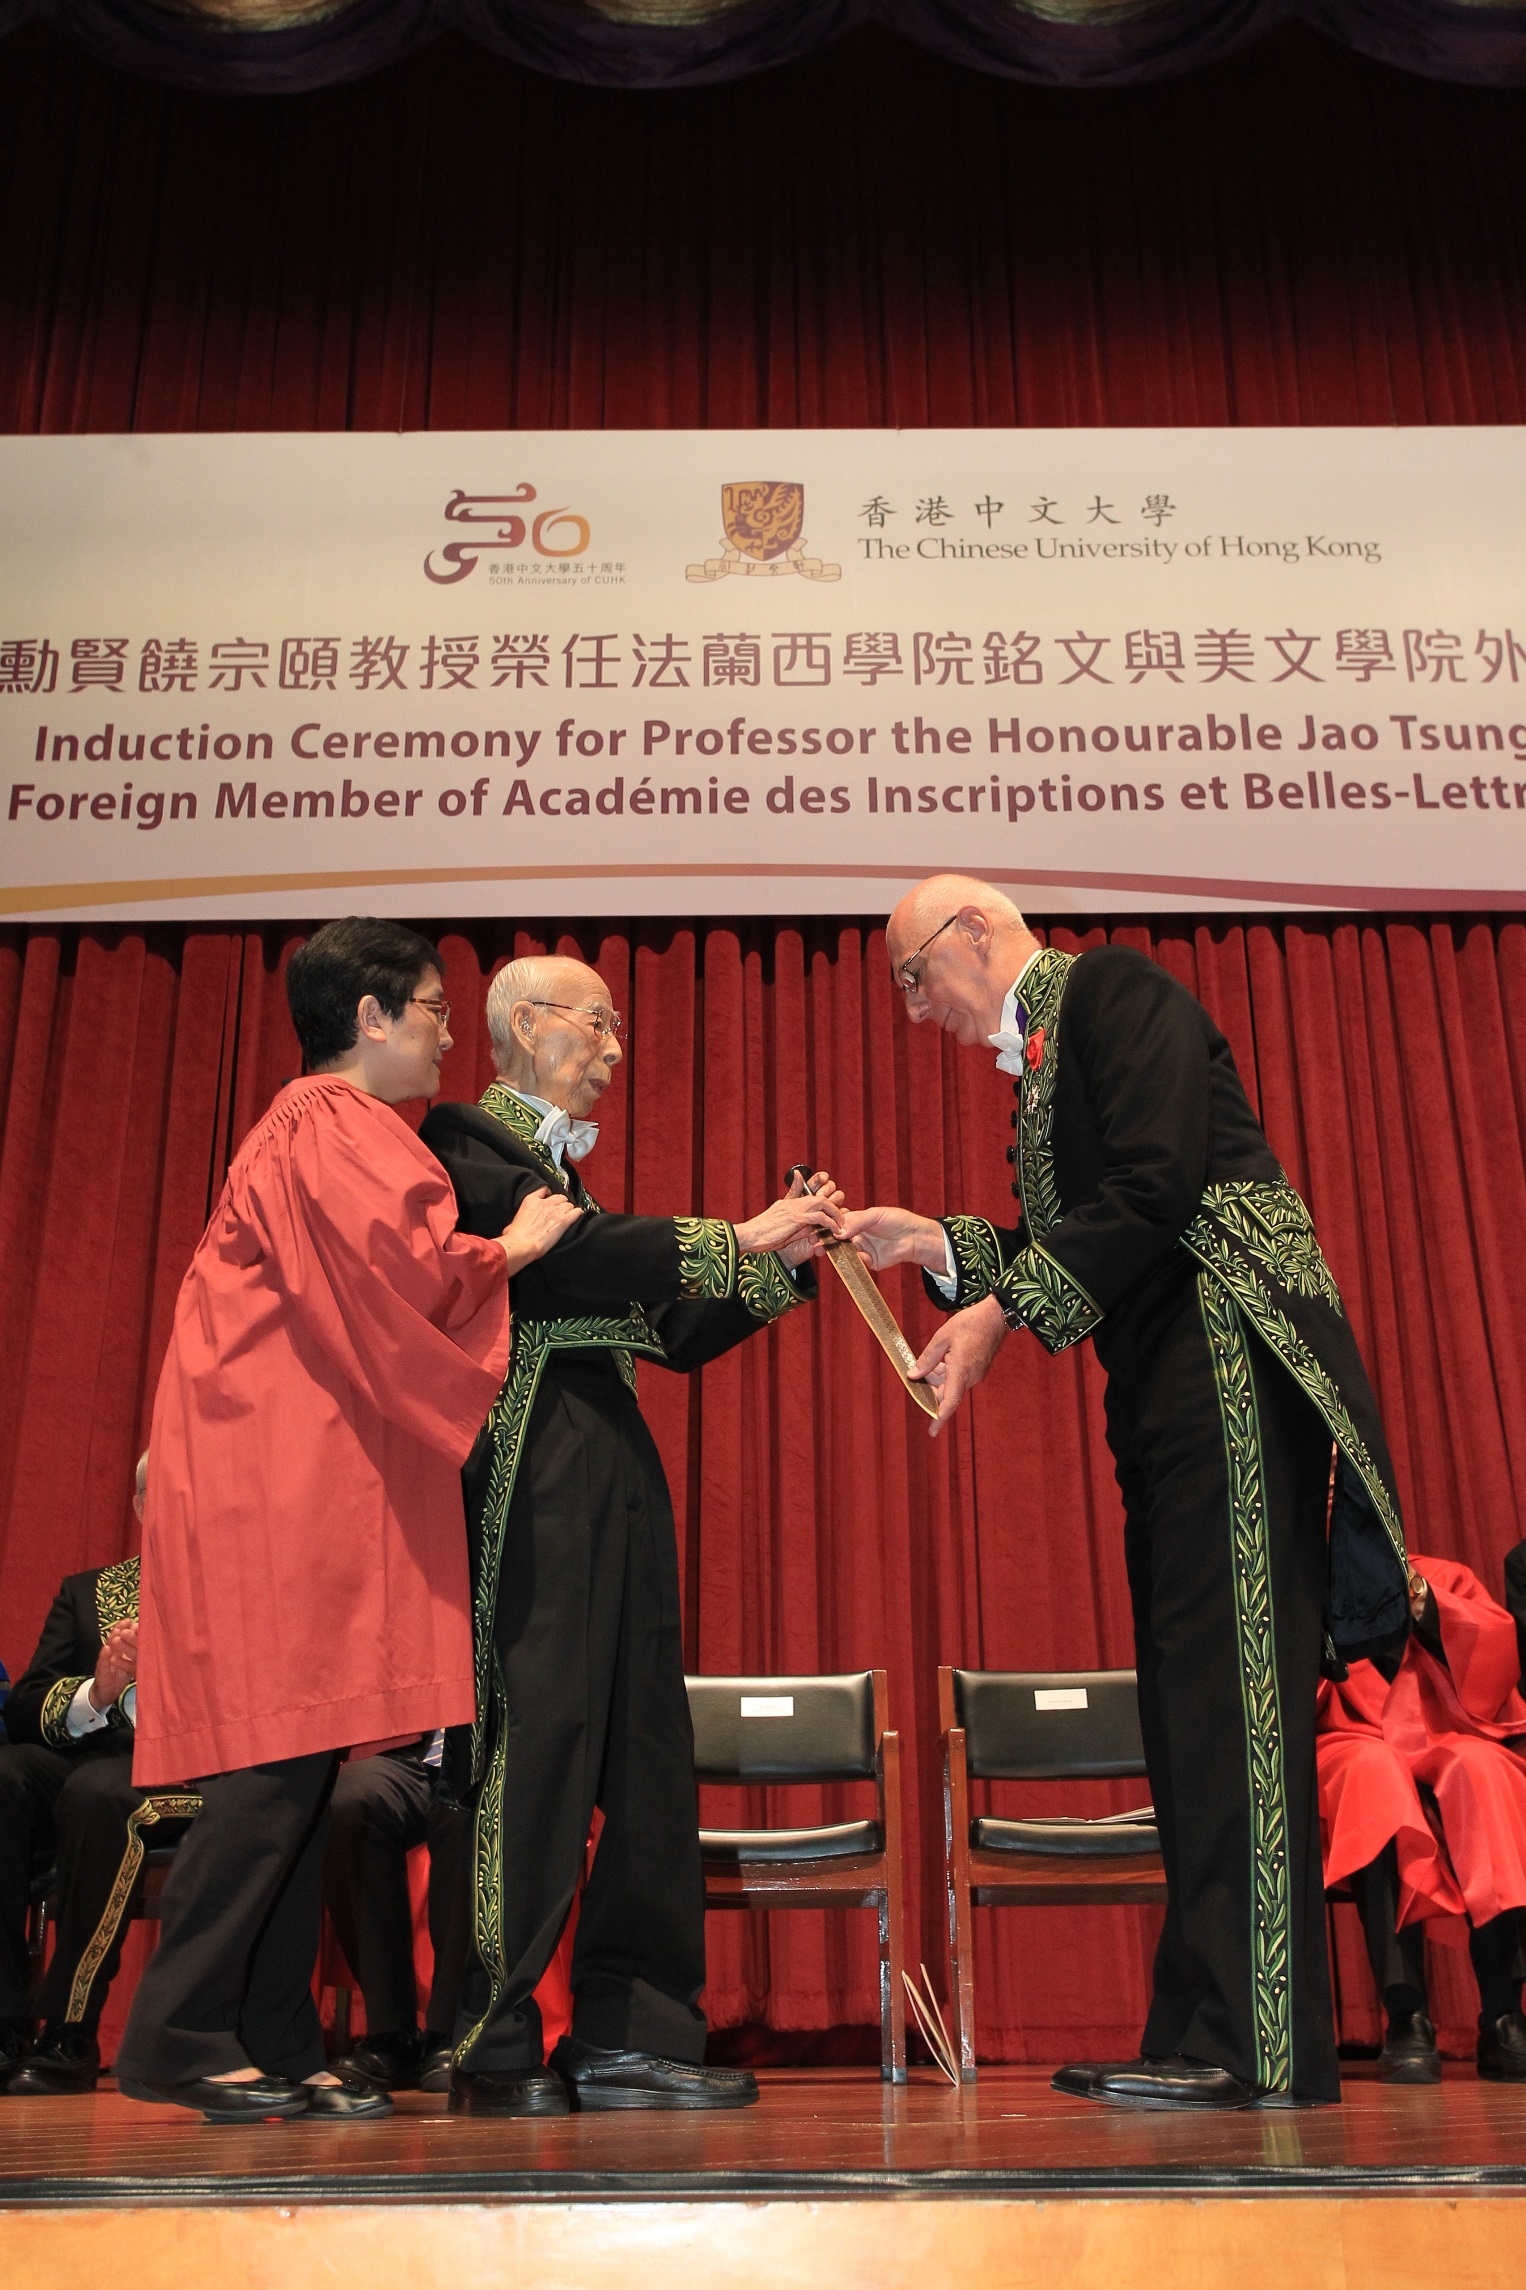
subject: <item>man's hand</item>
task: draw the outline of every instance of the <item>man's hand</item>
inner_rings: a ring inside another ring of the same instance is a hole
[[[933,1438],[956,1411],[966,1391],[984,1378],[1008,1329],[997,1299],[990,1297],[952,1315],[930,1342],[911,1370],[914,1377],[926,1381],[939,1398],[938,1414],[929,1427]]]
[[[137,1621],[120,1621],[112,1625],[104,1640],[88,1693],[91,1706],[98,1711],[105,1711],[116,1704],[136,1676],[138,1639]]]
[[[873,1269],[879,1272],[898,1264],[913,1263],[942,1274],[947,1261],[944,1229],[937,1221],[895,1206],[876,1206],[846,1213],[843,1220],[844,1234]]]
[[[811,1183],[821,1189],[808,1195],[798,1175],[792,1179],[790,1192],[752,1219],[735,1227],[738,1248],[747,1253],[779,1252],[787,1261],[795,1265],[818,1252],[823,1240],[840,1238],[842,1194],[826,1172],[817,1172]]]

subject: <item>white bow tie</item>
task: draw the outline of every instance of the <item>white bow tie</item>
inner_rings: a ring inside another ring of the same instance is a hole
[[[548,1148],[555,1156],[578,1163],[594,1149],[599,1133],[599,1124],[573,1119],[564,1109],[556,1108],[544,1116],[535,1132],[535,1142]]]
[[[1012,1075],[1020,1075],[1024,1069],[1025,1034],[1009,1030],[1000,1030],[987,1037],[989,1044],[998,1051],[996,1063],[999,1071]]]

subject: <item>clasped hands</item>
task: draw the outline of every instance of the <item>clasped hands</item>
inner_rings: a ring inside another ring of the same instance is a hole
[[[92,1707],[100,1713],[112,1708],[136,1679],[138,1640],[138,1625],[136,1620],[115,1622],[106,1633],[89,1688],[88,1697]]]

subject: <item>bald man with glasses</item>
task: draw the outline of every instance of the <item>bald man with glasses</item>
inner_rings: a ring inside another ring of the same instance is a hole
[[[420,1132],[453,1180],[463,1232],[498,1232],[521,1198],[549,1183],[582,1212],[530,1278],[512,1284],[513,1352],[508,1380],[464,1473],[475,1582],[477,1723],[447,1739],[444,1785],[474,1805],[474,1947],[456,2031],[451,2110],[484,2115],[550,2114],[577,2109],[740,2107],[758,2096],[752,2075],[705,2066],[703,1893],[673,1516],[660,1458],[635,1401],[635,1358],[687,1372],[718,1356],[815,1292],[809,1258],[836,1223],[841,1194],[796,1192],[740,1226],[707,1218],[602,1214],[579,1173],[598,1136],[592,1116],[622,1057],[622,1021],[600,976],[578,961],[546,957],[510,962],[491,981],[485,1011],[497,1077],[478,1104],[436,1107]],[[604,1822],[580,1916],[572,1972],[574,2026],[547,2064],[535,1993],[575,1898],[594,1807]]]
[[[1326,1630],[1349,1656],[1403,1635],[1409,1623],[1402,1529],[1382,1423],[1349,1324],[1303,1203],[1288,1184],[1248,1103],[1229,1045],[1201,1005],[1159,965],[1122,946],[1096,946],[1078,957],[1041,945],[1009,898],[986,882],[947,874],[925,881],[890,915],[886,943],[911,1023],[934,1025],[1011,1076],[1015,1227],[960,1213],[936,1219],[893,1207],[847,1213],[843,1227],[874,1266],[916,1262],[950,1317],[917,1365],[940,1399],[939,1431],[1012,1331],[1028,1330],[1052,1353],[1089,1338],[1107,1375],[1106,1422],[1123,1503],[1144,1745],[1166,1866],[1168,1903],[1139,2059],[1063,2068],[1057,2087],[1114,2106],[1210,2108],[1331,2101],[1340,2096],[1327,1967],[1314,1754],[1315,1699]]]

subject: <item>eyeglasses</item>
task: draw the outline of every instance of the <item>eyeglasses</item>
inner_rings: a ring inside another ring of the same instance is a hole
[[[919,993],[925,966],[922,959],[927,949],[958,919],[958,911],[932,932],[912,954],[896,966],[895,977],[897,983],[907,995]]]
[[[448,1025],[451,1012],[451,1006],[448,1001],[442,999],[438,1001],[413,996],[409,998],[410,1005],[418,1007],[428,1013],[442,1030]]]
[[[601,1006],[589,1008],[530,997],[525,997],[535,1006],[559,1010],[588,1019],[598,1038],[608,1037],[619,1041],[624,1037],[625,1023],[621,1014]]]

